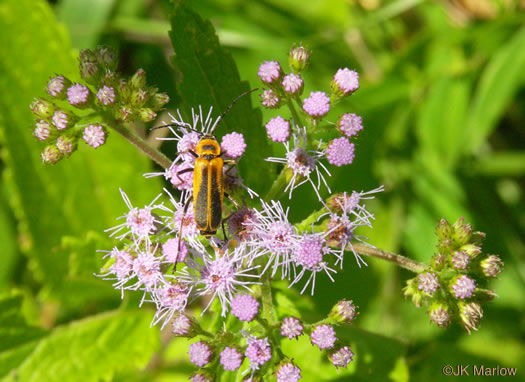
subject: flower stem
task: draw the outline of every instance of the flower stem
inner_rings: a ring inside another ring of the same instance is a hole
[[[131,129],[127,128],[121,124],[117,123],[114,123],[110,125],[113,129],[119,133],[126,139],[147,155],[154,161],[162,167],[167,169],[171,166],[172,162],[169,158],[162,153],[151,146]]]
[[[275,200],[279,200],[284,194],[284,190],[286,187],[287,182],[286,181],[286,174],[288,168],[284,167],[277,178],[273,183],[270,189],[267,193],[264,198],[265,201]]]
[[[419,273],[425,271],[428,267],[427,265],[416,261],[406,257],[379,249],[367,246],[362,244],[355,243],[351,245],[355,251],[360,254],[377,258],[389,261],[415,273]],[[351,250],[350,246],[347,246],[348,250]]]
[[[276,325],[277,321],[275,317],[273,306],[273,302],[271,286],[270,271],[268,270],[261,275],[261,279],[262,283],[261,287],[262,309],[262,318],[266,320],[271,327]]]
[[[291,113],[294,120],[294,124],[296,125],[303,126],[303,125],[302,121],[293,104],[292,100],[288,97],[287,100],[287,105]]]

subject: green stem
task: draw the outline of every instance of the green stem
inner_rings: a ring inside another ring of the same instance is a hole
[[[286,173],[287,169],[288,168],[284,167],[279,175],[272,185],[271,188],[265,196],[264,199],[266,201],[275,200],[279,200],[284,194],[284,190],[287,184]]]
[[[420,273],[428,269],[428,265],[421,263],[406,257],[379,249],[367,246],[363,244],[352,244],[353,249],[358,253],[364,255],[374,257],[388,261],[396,264],[402,267],[415,273]],[[348,250],[351,250],[350,246],[346,246]]]
[[[262,284],[261,287],[262,309],[262,318],[266,320],[271,328],[277,324],[273,307],[273,300],[272,295],[270,273],[269,268],[261,277]]]
[[[154,161],[167,170],[171,166],[172,162],[169,158],[162,153],[151,146],[131,129],[128,128],[118,123],[112,123],[114,124],[109,124],[113,129],[119,133],[126,139],[147,155]]]
[[[301,119],[293,104],[292,100],[289,98],[287,98],[287,105],[291,113],[294,120],[295,125],[302,126],[303,126],[302,120]]]

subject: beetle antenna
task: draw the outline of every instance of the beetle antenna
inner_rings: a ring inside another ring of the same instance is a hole
[[[236,97],[226,109],[217,119],[214,124],[211,128],[209,133],[207,134],[211,135],[214,131],[219,123],[223,118],[231,109],[236,102],[241,98],[259,89],[257,88],[246,91],[246,92],[243,93]]]

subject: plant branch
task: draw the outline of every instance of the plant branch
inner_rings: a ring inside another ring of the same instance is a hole
[[[425,271],[428,267],[426,264],[418,262],[409,258],[400,255],[364,245],[365,244],[352,244],[351,248],[348,244],[347,249],[350,250],[352,249],[356,252],[363,255],[374,257],[388,261],[396,264],[402,267],[415,273],[419,273]]]
[[[110,126],[119,133],[126,139],[147,155],[154,161],[162,167],[167,169],[171,166],[172,162],[170,159],[161,152],[150,145],[133,131],[132,129],[127,128],[121,124],[115,123]]]

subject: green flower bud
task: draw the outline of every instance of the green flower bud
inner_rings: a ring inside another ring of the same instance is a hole
[[[129,84],[124,80],[120,80],[119,82],[118,91],[121,99],[123,103],[128,103],[131,96],[132,90]]]
[[[55,145],[49,145],[44,148],[41,154],[42,161],[46,164],[50,164],[54,165],[55,164],[62,159],[63,155]]]
[[[117,56],[115,51],[112,47],[106,46],[97,46],[95,53],[96,58],[98,63],[104,67],[112,71],[116,69],[118,64]]]
[[[448,306],[446,304],[439,302],[433,302],[428,312],[430,317],[431,322],[442,328],[445,328],[449,326],[451,322],[449,310]]]
[[[139,108],[143,106],[146,102],[148,98],[148,96],[147,92],[143,89],[137,89],[132,92],[130,100],[131,105],[135,108]]]
[[[114,115],[115,119],[122,121],[127,122],[131,121],[133,118],[133,111],[130,109],[124,106],[122,106],[115,111]]]
[[[71,137],[63,135],[64,136],[59,136],[56,141],[56,146],[60,152],[63,156],[68,157],[73,152],[77,149],[77,140],[75,137]]]
[[[130,81],[130,85],[133,89],[137,89],[144,88],[146,85],[146,72],[142,69],[138,69],[134,75],[132,77]]]
[[[407,297],[411,297],[413,303],[418,307],[420,307],[424,296],[425,296],[424,292],[420,290],[419,289],[418,277],[417,277],[407,280],[407,285],[403,290],[404,295]]]
[[[138,113],[141,120],[145,122],[149,122],[154,121],[157,115],[152,109],[148,108],[141,108]]]
[[[30,105],[30,108],[34,115],[39,118],[44,119],[51,117],[53,114],[55,109],[53,104],[45,100],[38,98]]]
[[[460,246],[468,243],[472,235],[472,225],[465,223],[464,217],[460,217],[452,226],[454,231],[453,236],[454,241]]]
[[[298,73],[302,71],[307,67],[309,58],[311,53],[305,48],[301,45],[297,46],[298,47],[292,46],[289,55],[289,65],[294,73]]]
[[[478,330],[479,322],[483,316],[483,311],[481,307],[478,303],[474,302],[470,302],[468,303],[460,301],[458,304],[459,314],[462,324],[465,329],[470,334],[471,330]]]
[[[341,300],[333,306],[329,314],[329,316],[332,320],[338,324],[348,324],[352,322],[358,313],[357,308],[351,301],[345,300]]]
[[[439,241],[451,239],[453,232],[452,226],[448,223],[446,219],[441,219],[436,228],[438,238],[441,240]]]
[[[503,269],[504,264],[502,260],[496,255],[491,255],[480,261],[480,265],[482,273],[487,277],[495,278]]]
[[[170,99],[169,96],[165,93],[156,93],[151,96],[149,103],[150,107],[150,108],[156,111],[160,110],[162,107],[168,103]]]
[[[477,245],[473,244],[465,244],[467,245],[463,245],[460,249],[460,251],[463,251],[472,258],[474,258],[478,256],[481,252],[481,248]]]

